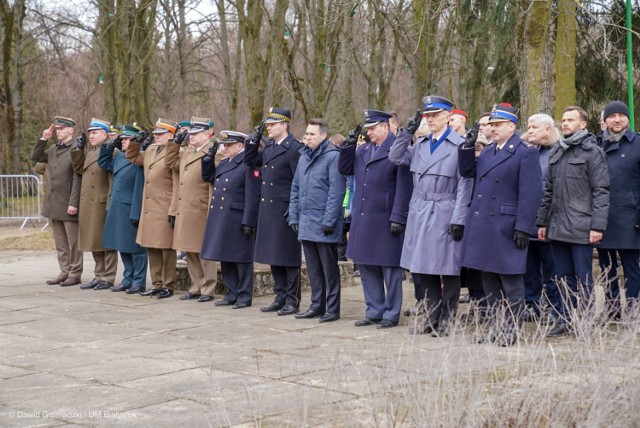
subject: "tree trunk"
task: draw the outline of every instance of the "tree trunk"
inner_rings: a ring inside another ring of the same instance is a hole
[[[577,28],[576,21],[576,4],[574,0],[558,0],[557,37],[557,44],[555,60],[555,100],[554,117],[560,118],[565,107],[576,104],[576,32]]]

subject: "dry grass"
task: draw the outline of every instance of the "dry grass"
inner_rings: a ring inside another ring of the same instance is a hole
[[[43,231],[24,228],[26,229],[12,236],[0,238],[0,251],[7,250],[36,250],[40,251],[55,250],[55,246],[52,233],[50,227]]]

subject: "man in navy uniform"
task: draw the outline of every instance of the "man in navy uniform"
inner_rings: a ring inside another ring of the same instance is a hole
[[[235,310],[251,306],[253,294],[253,267],[255,236],[258,214],[260,190],[260,170],[251,168],[244,163],[244,144],[248,136],[237,131],[221,131],[220,136],[224,158],[216,168],[215,163],[216,143],[202,159],[202,179],[213,184],[213,193],[211,198],[201,254],[204,259],[220,261],[223,280],[229,290],[223,299],[213,302],[217,306],[232,306]]]
[[[377,324],[377,328],[387,328],[396,326],[399,320],[402,304],[402,270],[400,260],[410,197],[412,189],[411,178],[408,166],[397,166],[389,160],[389,153],[395,137],[390,129],[389,122],[392,115],[383,111],[368,109],[365,113],[365,125],[370,141],[356,148],[358,137],[355,132],[351,132],[340,153],[339,164],[339,172],[346,176],[354,175],[355,189],[353,200],[352,221],[347,247],[347,258],[352,259],[360,271],[366,307],[364,318],[355,322],[357,327]]]
[[[512,346],[517,342],[524,309],[524,284],[523,275],[526,269],[526,259],[531,227],[534,222],[541,195],[541,175],[538,151],[522,141],[516,133],[518,110],[507,104],[501,104],[494,107],[489,121],[492,129],[493,142],[482,151],[476,162],[475,151],[478,130],[475,126],[458,150],[460,174],[464,177],[475,177],[475,182],[472,200],[468,210],[462,246],[462,266],[479,270],[488,302],[491,327],[488,334],[480,339],[481,343],[497,341],[501,346]]]
[[[145,291],[148,261],[146,249],[136,243],[137,228],[139,224],[144,183],[143,168],[126,160],[125,153],[132,138],[137,137],[141,129],[135,125],[124,125],[122,134],[108,143],[101,145],[97,164],[103,169],[113,174],[109,199],[109,208],[106,215],[103,237],[103,244],[105,248],[113,249],[118,251],[124,266],[123,278],[120,284],[110,289],[115,292],[125,291],[129,294],[134,294]]]
[[[419,113],[409,122],[407,128],[401,129],[391,149],[389,159],[396,164],[410,167],[413,178],[413,192],[410,205],[405,239],[402,251],[401,266],[420,276],[416,286],[417,292],[425,301],[427,315],[423,324],[414,326],[412,332],[420,334],[431,332],[437,336],[446,336],[455,317],[460,293],[460,270],[461,240],[463,236],[467,207],[470,201],[473,179],[461,177],[458,171],[458,147],[465,139],[449,126],[453,103],[444,97],[428,96],[423,99],[424,111],[430,132],[428,136],[420,137],[413,147],[408,147],[422,119]]]
[[[260,145],[254,136],[245,142],[244,163],[252,168],[261,168],[262,182],[260,206],[256,236],[255,262],[269,264],[273,275],[275,298],[271,304],[260,309],[264,312],[276,312],[280,315],[290,315],[298,312],[300,301],[300,281],[301,247],[296,235],[287,224],[288,210],[291,186],[303,145],[289,132],[291,117],[291,111],[273,107],[264,121],[269,139],[263,150],[259,150]]]

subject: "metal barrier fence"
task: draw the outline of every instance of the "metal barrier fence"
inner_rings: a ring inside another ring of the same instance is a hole
[[[21,230],[30,220],[33,224],[34,220],[41,221],[41,196],[42,188],[40,179],[34,175],[0,175],[0,220],[17,219],[23,220]]]

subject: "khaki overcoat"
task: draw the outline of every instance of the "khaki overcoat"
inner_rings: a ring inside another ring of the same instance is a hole
[[[46,146],[47,141],[39,138],[32,151],[31,158],[32,161],[48,164],[48,178],[45,182],[45,192],[42,213],[43,216],[52,220],[67,221],[78,221],[78,215],[71,216],[67,212],[69,206],[79,207],[81,176],[75,173],[72,166],[70,153],[73,143],[73,139],[65,143],[54,144],[47,149]]]
[[[111,180],[111,174],[98,166],[99,145],[95,147],[88,147],[86,151],[75,148],[71,149],[71,159],[73,168],[76,173],[82,176],[79,213],[79,237],[78,246],[81,251],[90,252],[106,251],[102,244],[105,221],[107,210],[107,204]]]
[[[144,167],[144,187],[141,214],[136,241],[140,246],[150,248],[171,249],[173,242],[173,230],[168,221],[168,216],[175,214],[170,210],[174,187],[178,182],[178,173],[165,165],[165,157],[167,153],[166,146],[152,144],[144,152],[140,152],[140,143],[131,141],[126,152],[126,157],[130,162]]]
[[[178,144],[168,143],[165,161],[167,167],[179,173],[177,191],[173,193],[171,212],[175,212],[176,217],[173,241],[173,248],[177,250],[200,253],[202,245],[207,218],[209,200],[211,193],[211,185],[202,179],[201,159],[206,155],[211,143],[205,145],[197,151],[193,148],[181,149]]]

